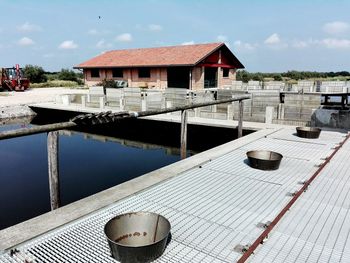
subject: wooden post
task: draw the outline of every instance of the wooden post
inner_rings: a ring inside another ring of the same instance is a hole
[[[99,100],[99,107],[102,111],[104,109],[105,105],[105,100],[106,102],[105,97],[100,97]]]
[[[49,180],[50,198],[51,210],[53,210],[59,208],[60,204],[60,195],[59,178],[58,155],[58,141],[59,135],[58,131],[48,132],[47,142],[48,158],[48,168]]]
[[[181,113],[181,141],[180,139],[181,144],[180,153],[181,151],[180,157],[181,155],[181,159],[185,159],[186,158],[187,146],[187,110],[182,110]]]
[[[239,100],[239,109],[238,124],[238,138],[242,137],[242,130],[243,114],[243,101],[241,100]]]
[[[85,108],[86,106],[86,96],[84,95],[81,96],[82,107]]]

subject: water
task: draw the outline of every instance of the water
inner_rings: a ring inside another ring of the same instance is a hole
[[[103,190],[127,181],[146,173],[180,160],[179,153],[179,142],[180,128],[178,124],[165,124],[160,122],[140,121],[133,120],[118,126],[113,125],[97,128],[72,131],[60,131],[59,142],[59,173],[61,205],[65,205]],[[28,136],[0,141],[0,230],[49,211],[50,207],[47,159],[47,134],[42,134]],[[193,154],[213,147],[233,139],[235,133],[230,129],[189,126],[189,154]],[[29,125],[17,124],[0,126],[0,131],[19,128]]]

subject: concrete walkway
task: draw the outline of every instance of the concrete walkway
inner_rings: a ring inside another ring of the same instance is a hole
[[[0,92],[0,107],[5,106],[12,106],[25,105],[46,102],[54,102],[57,95],[70,94],[85,94],[89,91],[87,89],[67,88],[62,88],[58,87],[56,88],[40,88],[30,89],[24,92]]]

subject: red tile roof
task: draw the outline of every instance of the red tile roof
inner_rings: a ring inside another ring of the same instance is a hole
[[[109,51],[105,53],[95,57],[76,66],[73,68],[94,68],[99,67],[99,68],[122,67],[165,66],[193,66],[223,46],[226,47],[224,43],[211,43],[207,44],[186,45],[151,48],[146,48]],[[238,67],[240,68],[244,66],[232,55],[238,62]]]

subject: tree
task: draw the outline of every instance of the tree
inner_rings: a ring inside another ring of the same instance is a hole
[[[72,70],[66,69],[61,69],[61,70],[58,75],[58,79],[60,80],[77,81],[77,77],[76,73]]]
[[[247,71],[243,70],[239,70],[238,72],[237,70],[236,79],[244,82],[248,82],[250,80],[249,73]]]
[[[23,70],[26,77],[33,83],[40,83],[45,82],[47,81],[47,77],[43,68],[39,66],[33,65],[26,65]]]
[[[274,80],[277,81],[282,81],[283,80],[281,74],[276,73],[276,74],[273,75]]]
[[[61,69],[61,70],[58,74],[58,79],[61,80],[75,81],[76,82],[79,84],[83,84],[82,77],[83,77],[82,73],[77,73],[72,70],[66,69]]]

